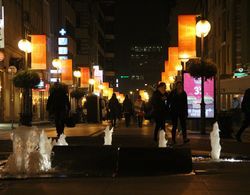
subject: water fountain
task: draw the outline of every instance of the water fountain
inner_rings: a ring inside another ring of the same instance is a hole
[[[214,160],[219,160],[220,158],[221,146],[220,144],[219,127],[217,122],[216,121],[213,125],[213,130],[210,134],[211,148],[212,148],[211,153],[211,158]]]
[[[164,130],[160,130],[159,133],[159,140],[158,147],[161,148],[166,148],[168,140],[167,141],[165,137],[166,135],[166,134]]]
[[[13,144],[13,153],[9,157],[5,166],[3,170],[4,173],[12,175],[25,174],[38,174],[42,172],[47,171],[51,169],[51,163],[50,158],[53,146],[52,139],[48,139],[44,131],[39,131],[37,127],[33,126],[33,127],[21,126],[16,128],[11,135],[11,137]]]
[[[112,145],[112,141],[113,127],[110,129],[110,126],[107,126],[104,131],[105,134],[104,139],[104,145]]]
[[[65,146],[69,144],[66,142],[66,136],[63,134],[62,134],[58,137],[60,138],[56,141],[57,140],[54,140],[53,145],[61,146]]]

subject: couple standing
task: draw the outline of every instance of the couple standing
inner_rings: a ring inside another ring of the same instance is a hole
[[[158,84],[157,89],[153,94],[151,101],[151,102],[153,109],[153,118],[155,119],[156,127],[155,125],[154,135],[154,139],[157,143],[158,137],[158,132],[163,129],[165,132],[165,121],[169,113],[172,121],[173,128],[172,126],[172,143],[175,144],[176,142],[176,131],[178,122],[178,118],[180,120],[181,128],[182,128],[183,142],[186,143],[190,141],[187,137],[186,126],[186,121],[188,113],[187,108],[187,95],[183,88],[182,84],[179,80],[176,84],[176,88],[173,90],[168,94],[166,91],[166,83],[162,82]]]

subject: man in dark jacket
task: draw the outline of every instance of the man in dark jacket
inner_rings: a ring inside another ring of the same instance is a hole
[[[165,121],[167,113],[166,100],[167,100],[166,85],[164,82],[162,82],[157,85],[157,89],[153,94],[151,100],[153,111],[152,115],[156,123],[154,131],[154,139],[157,143],[158,138],[158,134],[159,130],[164,130],[165,132]]]
[[[51,92],[47,102],[46,110],[55,117],[55,122],[57,134],[58,139],[63,132],[64,134],[64,125],[68,116],[68,111],[69,113],[70,107],[69,98],[67,94],[67,90],[62,88],[59,85],[61,84],[56,83],[54,87],[55,89]]]
[[[119,116],[120,112],[120,105],[115,93],[113,93],[111,99],[109,101],[108,105],[110,116],[112,127],[116,127],[116,120]]]
[[[248,88],[245,92],[241,105],[242,112],[243,112],[245,117],[244,118],[243,122],[240,129],[239,130],[236,135],[236,138],[238,142],[242,142],[241,137],[241,136],[244,131],[250,124],[250,88]]]
[[[123,107],[122,109],[124,114],[126,127],[129,127],[130,123],[130,119],[132,114],[133,114],[133,106],[132,102],[129,98],[128,95],[126,95],[124,100],[123,103]]]
[[[187,95],[183,88],[183,86],[181,82],[179,80],[176,84],[176,89],[172,90],[168,97],[168,105],[170,112],[173,127],[172,128],[172,140],[174,145],[176,142],[176,131],[178,122],[178,118],[179,118],[182,130],[183,140],[184,144],[185,143],[189,142],[189,139],[187,139],[186,126],[186,119],[188,115],[187,100]]]

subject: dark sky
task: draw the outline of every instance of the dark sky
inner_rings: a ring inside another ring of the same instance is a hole
[[[167,43],[168,35],[167,29],[168,19],[169,12],[171,4],[173,4],[174,0],[117,0],[116,11],[115,33],[116,35],[116,65],[118,72],[122,72],[126,70],[127,65],[128,61],[128,53],[129,45],[134,43],[138,43],[147,41],[152,42],[158,42]]]

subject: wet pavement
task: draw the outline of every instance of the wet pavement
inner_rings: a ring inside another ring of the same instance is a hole
[[[193,160],[193,172],[189,174],[182,174],[147,177],[149,176],[131,177],[87,177],[80,175],[68,178],[61,175],[55,178],[45,178],[12,180],[0,180],[0,194],[92,194],[105,194],[109,195],[116,194],[173,194],[250,194],[250,165],[249,161],[239,162],[234,163],[230,162],[216,162],[209,160],[198,162]],[[153,136],[152,132],[153,126],[149,123],[145,123],[141,129],[134,126],[129,128],[125,128],[122,121],[115,130],[113,137],[113,145],[131,147],[137,146],[146,147],[157,147],[157,144],[152,141]],[[102,124],[78,124],[75,128],[65,128],[66,139],[70,145],[103,146],[103,131],[108,123]],[[232,158],[250,160],[250,132],[248,128],[243,137],[243,143],[239,143],[232,139],[221,139],[221,144],[222,148],[221,155],[224,158]],[[177,140],[178,144],[173,147],[190,147],[192,152],[193,156],[197,156],[209,157],[211,148],[209,138],[209,134],[200,136],[199,132],[189,130],[188,134],[191,141],[183,146],[180,134]],[[6,158],[12,149],[10,139],[11,129],[3,128],[0,124],[0,155],[2,159]],[[49,124],[38,125],[40,129],[44,129],[49,137],[56,137],[55,128]],[[167,136],[170,137],[170,132],[171,126],[167,126],[168,131]]]

